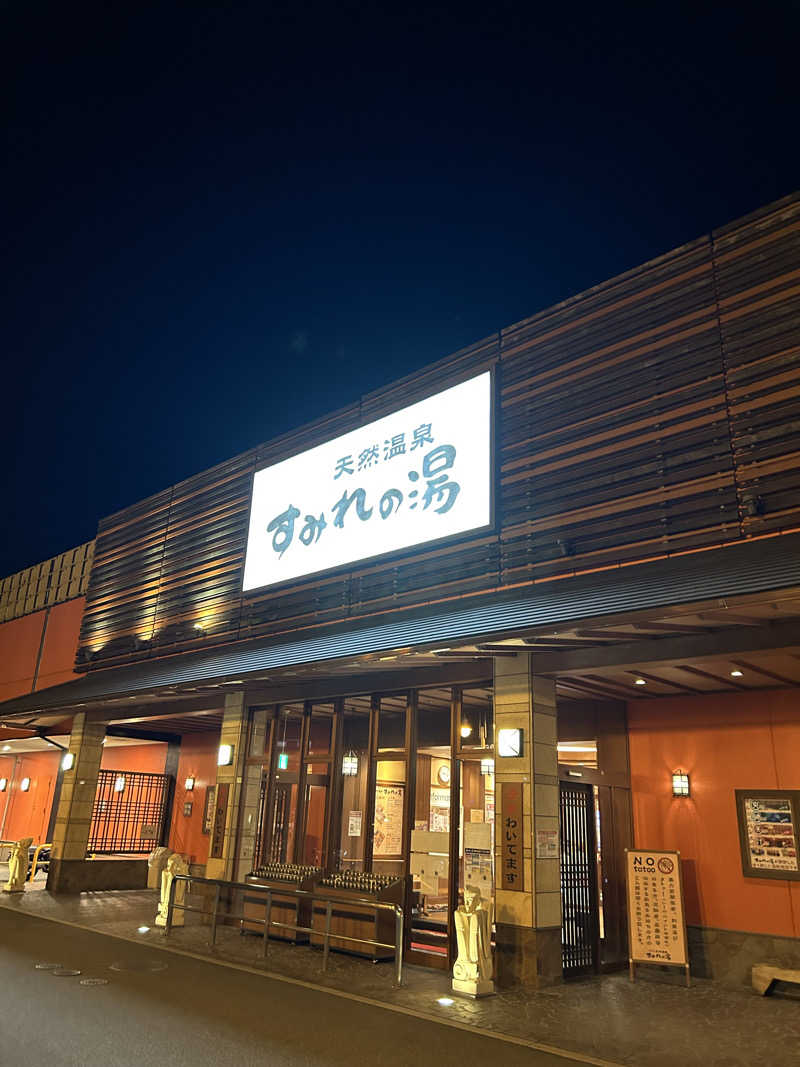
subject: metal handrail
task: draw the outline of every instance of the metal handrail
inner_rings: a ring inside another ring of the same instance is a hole
[[[36,873],[40,852],[45,849],[52,849],[52,843],[42,843],[37,846],[36,847],[32,861],[30,873],[27,880],[32,883]]]
[[[257,884],[221,880],[177,874],[173,876],[168,895],[165,937],[169,937],[172,931],[173,909],[208,915],[207,909],[176,903],[175,896],[178,882],[186,883],[188,892],[192,882],[215,886],[209,946],[215,946],[220,897],[223,888],[243,891],[248,893],[259,892],[266,895],[264,919],[257,919],[248,915],[226,912],[226,918],[251,922],[264,928],[263,958],[267,959],[269,944],[269,931],[274,928],[319,935],[319,931],[312,928],[271,920],[273,894],[309,899],[312,903],[317,902],[326,903],[325,926],[323,934],[323,973],[327,970],[331,935],[338,940],[379,948],[395,949],[395,977],[398,985],[402,985],[404,911],[399,905],[357,897],[345,898],[314,890],[304,890],[290,887],[275,889]],[[395,917],[395,944],[337,934],[330,935],[333,904],[367,907],[375,911],[392,911]]]
[[[25,881],[33,882],[37,869],[40,852],[45,849],[52,848],[52,843],[41,843],[35,847],[33,859],[31,866],[31,872]],[[18,844],[18,840],[0,840],[0,848],[6,847],[13,848]]]

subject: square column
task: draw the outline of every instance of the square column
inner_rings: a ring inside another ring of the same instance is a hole
[[[497,983],[501,988],[520,985],[536,988],[562,981],[558,762],[555,681],[533,676],[530,652],[494,659],[496,830],[495,834]],[[497,740],[500,729],[521,729],[523,738],[521,755],[501,757]],[[518,822],[511,807],[513,798],[521,792],[521,831],[506,821]],[[504,870],[504,847],[508,833],[519,835],[513,859],[508,851]],[[538,857],[536,843],[539,830],[541,843]],[[503,812],[504,794],[508,811]]]
[[[246,757],[247,729],[247,710],[244,693],[239,692],[226,695],[219,745],[231,745],[233,749],[233,762],[229,766],[217,766],[215,809],[213,814],[209,856],[206,866],[206,877],[227,880],[233,880],[238,822],[238,816]],[[223,802],[224,791],[228,795]]]
[[[69,891],[72,887],[72,874],[85,862],[105,734],[106,722],[89,720],[86,713],[79,713],[74,716],[68,751],[75,756],[74,766],[63,774],[61,788],[53,835],[53,845],[47,884],[48,891]]]

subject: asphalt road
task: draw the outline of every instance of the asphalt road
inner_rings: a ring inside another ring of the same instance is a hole
[[[207,1065],[326,1065],[461,1065],[469,1063],[533,1067],[564,1067],[571,1062],[554,1055],[309,989],[5,910],[0,910],[0,1064],[16,1067],[94,1067]],[[58,977],[34,967],[38,962],[55,962],[81,971],[81,977]],[[82,987],[80,980],[89,977],[108,978],[108,985]],[[115,961],[139,970],[111,970]],[[167,968],[154,971],[142,970],[155,964]]]

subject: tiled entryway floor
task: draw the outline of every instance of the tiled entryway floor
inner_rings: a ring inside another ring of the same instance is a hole
[[[406,966],[403,987],[395,987],[392,963],[373,963],[331,951],[327,973],[322,972],[322,951],[270,940],[268,959],[263,960],[263,942],[260,936],[242,935],[236,927],[219,926],[217,948],[208,948],[209,927],[193,915],[166,940],[162,930],[154,926],[157,894],[147,891],[122,891],[60,896],[37,890],[17,897],[0,893],[0,906],[162,948],[186,953],[312,985],[335,994],[357,997],[397,1010],[499,1034],[607,1062],[642,1067],[746,1067],[759,1063],[775,1067],[796,1067],[800,1053],[800,1001],[789,994],[762,998],[747,989],[726,991],[707,980],[694,980],[689,990],[682,985],[682,976],[653,973],[630,983],[626,974],[615,974],[557,986],[534,993],[511,990],[477,1001],[454,996],[452,1006],[439,1005],[438,998],[450,995],[446,973]]]

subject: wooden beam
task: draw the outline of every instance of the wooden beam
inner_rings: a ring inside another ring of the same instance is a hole
[[[682,662],[770,650],[800,647],[800,623],[793,621],[769,624],[765,626],[733,628],[708,634],[668,637],[622,644],[571,650],[560,653],[531,653],[534,672],[549,675],[563,673],[573,674],[578,671],[589,671],[604,667],[639,668],[666,662]]]

